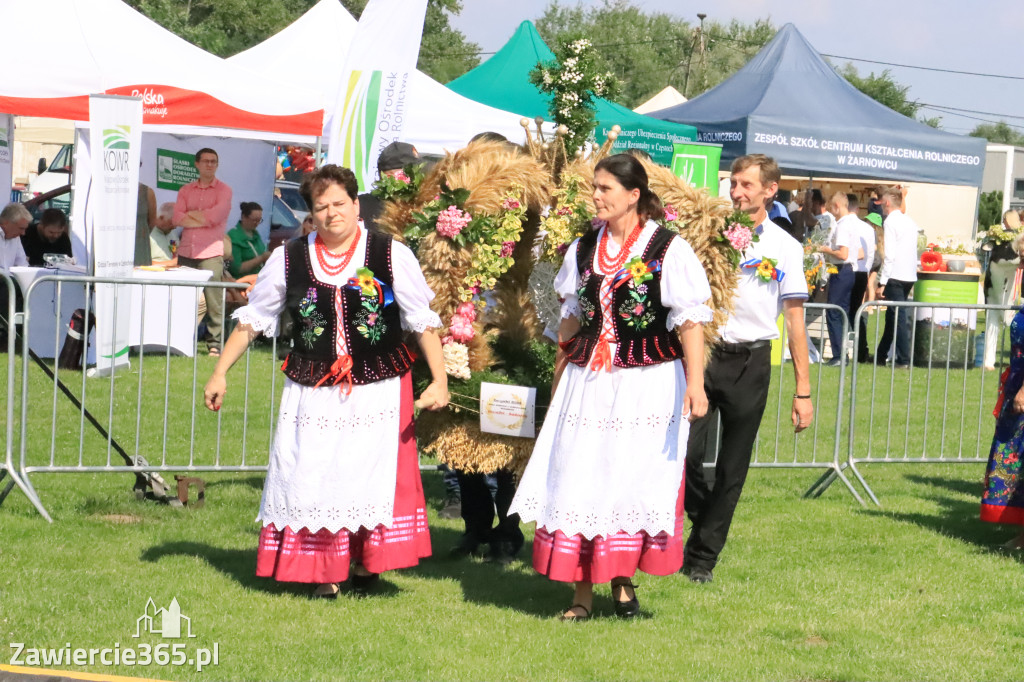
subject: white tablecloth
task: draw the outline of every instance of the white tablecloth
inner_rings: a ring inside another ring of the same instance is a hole
[[[145,351],[162,350],[168,347],[191,358],[195,348],[197,300],[204,290],[200,287],[185,286],[177,287],[148,285],[150,286],[132,286],[131,321],[129,344],[134,347],[142,346]],[[166,271],[133,270],[132,278],[142,281],[151,280],[172,280],[184,282],[206,282],[212,277],[212,272],[184,267]]]
[[[119,292],[118,296],[131,295],[129,342],[130,346],[141,346],[146,350],[163,350],[169,347],[179,353],[190,356],[194,355],[196,323],[196,297],[201,288],[185,286],[181,287],[129,285]],[[28,331],[30,348],[42,358],[53,358],[60,354],[67,332],[67,325],[75,309],[85,308],[85,291],[82,283],[64,282],[60,287],[60,321],[58,322],[57,282],[43,282],[35,288],[27,304],[31,306]],[[144,282],[148,280],[169,280],[185,282],[207,282],[213,274],[208,271],[180,268],[167,271],[133,270],[131,278]],[[24,294],[35,280],[45,275],[81,275],[81,272],[31,267],[12,267],[11,272]],[[90,340],[90,364],[94,361],[93,347],[94,335]],[[94,305],[95,295],[90,295],[90,304]]]

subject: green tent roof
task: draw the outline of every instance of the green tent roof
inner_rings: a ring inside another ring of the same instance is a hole
[[[523,21],[513,36],[495,55],[474,69],[447,84],[450,89],[466,97],[493,107],[533,118],[540,116],[549,120],[549,95],[543,93],[530,83],[529,74],[538,62],[553,60],[556,56],[543,41],[532,22]],[[667,165],[671,162],[674,141],[695,141],[697,131],[693,126],[668,122],[639,114],[608,100],[597,98],[595,139],[603,144],[609,130],[617,123],[622,130],[615,144],[616,149],[635,147],[647,150],[656,162]]]

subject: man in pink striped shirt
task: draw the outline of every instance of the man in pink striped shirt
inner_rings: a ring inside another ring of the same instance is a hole
[[[179,265],[210,271],[213,275],[210,281],[217,282],[222,281],[224,266],[224,241],[227,218],[231,208],[232,192],[231,187],[215,178],[219,160],[217,152],[209,148],[202,148],[195,154],[195,165],[199,173],[199,179],[184,186],[178,192],[173,218],[174,225],[183,227],[182,234],[177,253]],[[207,287],[205,293],[207,304],[208,335],[207,342],[210,356],[219,356],[223,331],[224,317],[223,290]]]

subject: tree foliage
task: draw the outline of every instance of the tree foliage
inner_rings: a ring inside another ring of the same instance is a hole
[[[847,63],[836,71],[861,92],[896,112],[935,128],[940,127],[941,117],[918,117],[921,105],[918,101],[910,99],[908,95],[910,87],[901,84],[893,78],[889,69],[885,69],[878,76],[873,72],[866,76],[862,76],[853,64]]]
[[[128,4],[168,30],[211,53],[224,57],[234,55],[259,43],[287,26],[316,4],[316,0],[125,0]],[[480,61],[475,55],[480,48],[449,24],[449,15],[459,13],[462,7],[460,0],[428,0],[418,68],[441,82],[446,82],[475,66]],[[367,0],[340,0],[343,6],[357,18],[367,4]],[[331,36],[311,36],[309,40],[330,40]],[[294,58],[298,65],[302,55],[285,55],[281,58]]]
[[[1003,192],[998,190],[980,194],[978,207],[979,229],[984,230],[993,225],[997,225],[1001,223],[1003,210]]]
[[[980,124],[973,130],[969,134],[970,136],[983,138],[993,143],[1006,144],[1020,146],[1024,146],[1024,134],[1017,129],[1011,126],[1006,122],[1002,120],[994,124]]]
[[[605,0],[604,4],[588,8],[564,5],[554,0],[535,23],[539,32],[549,46],[563,44],[574,36],[581,35],[591,40],[599,55],[599,68],[612,72],[623,85],[619,102],[629,107],[635,107],[670,84],[689,98],[721,82],[745,64],[777,31],[769,20],[759,20],[749,24],[734,21],[724,24],[714,21],[705,21],[703,37],[698,27],[677,16],[660,12],[647,13],[627,0]]]
[[[252,47],[285,27],[314,5],[317,0],[125,0],[128,4],[165,28],[207,51],[222,57],[227,57]]]

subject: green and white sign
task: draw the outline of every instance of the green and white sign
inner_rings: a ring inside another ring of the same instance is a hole
[[[166,190],[177,191],[183,186],[198,179],[199,175],[194,163],[195,158],[193,154],[158,148],[156,168],[157,178],[157,188]]]
[[[671,169],[675,175],[682,178],[693,186],[707,189],[712,196],[717,196],[719,189],[719,181],[718,174],[722,149],[720,145],[685,142],[677,142],[674,146]]]
[[[143,107],[141,98],[106,95],[90,95],[89,100],[89,141],[92,175],[91,206],[91,239],[93,271],[97,278],[125,278],[131,274],[134,262],[134,252]],[[97,364],[91,376],[109,374],[118,367],[128,365],[129,318],[131,310],[131,289],[117,290],[117,284],[96,284],[95,306],[97,349]]]

